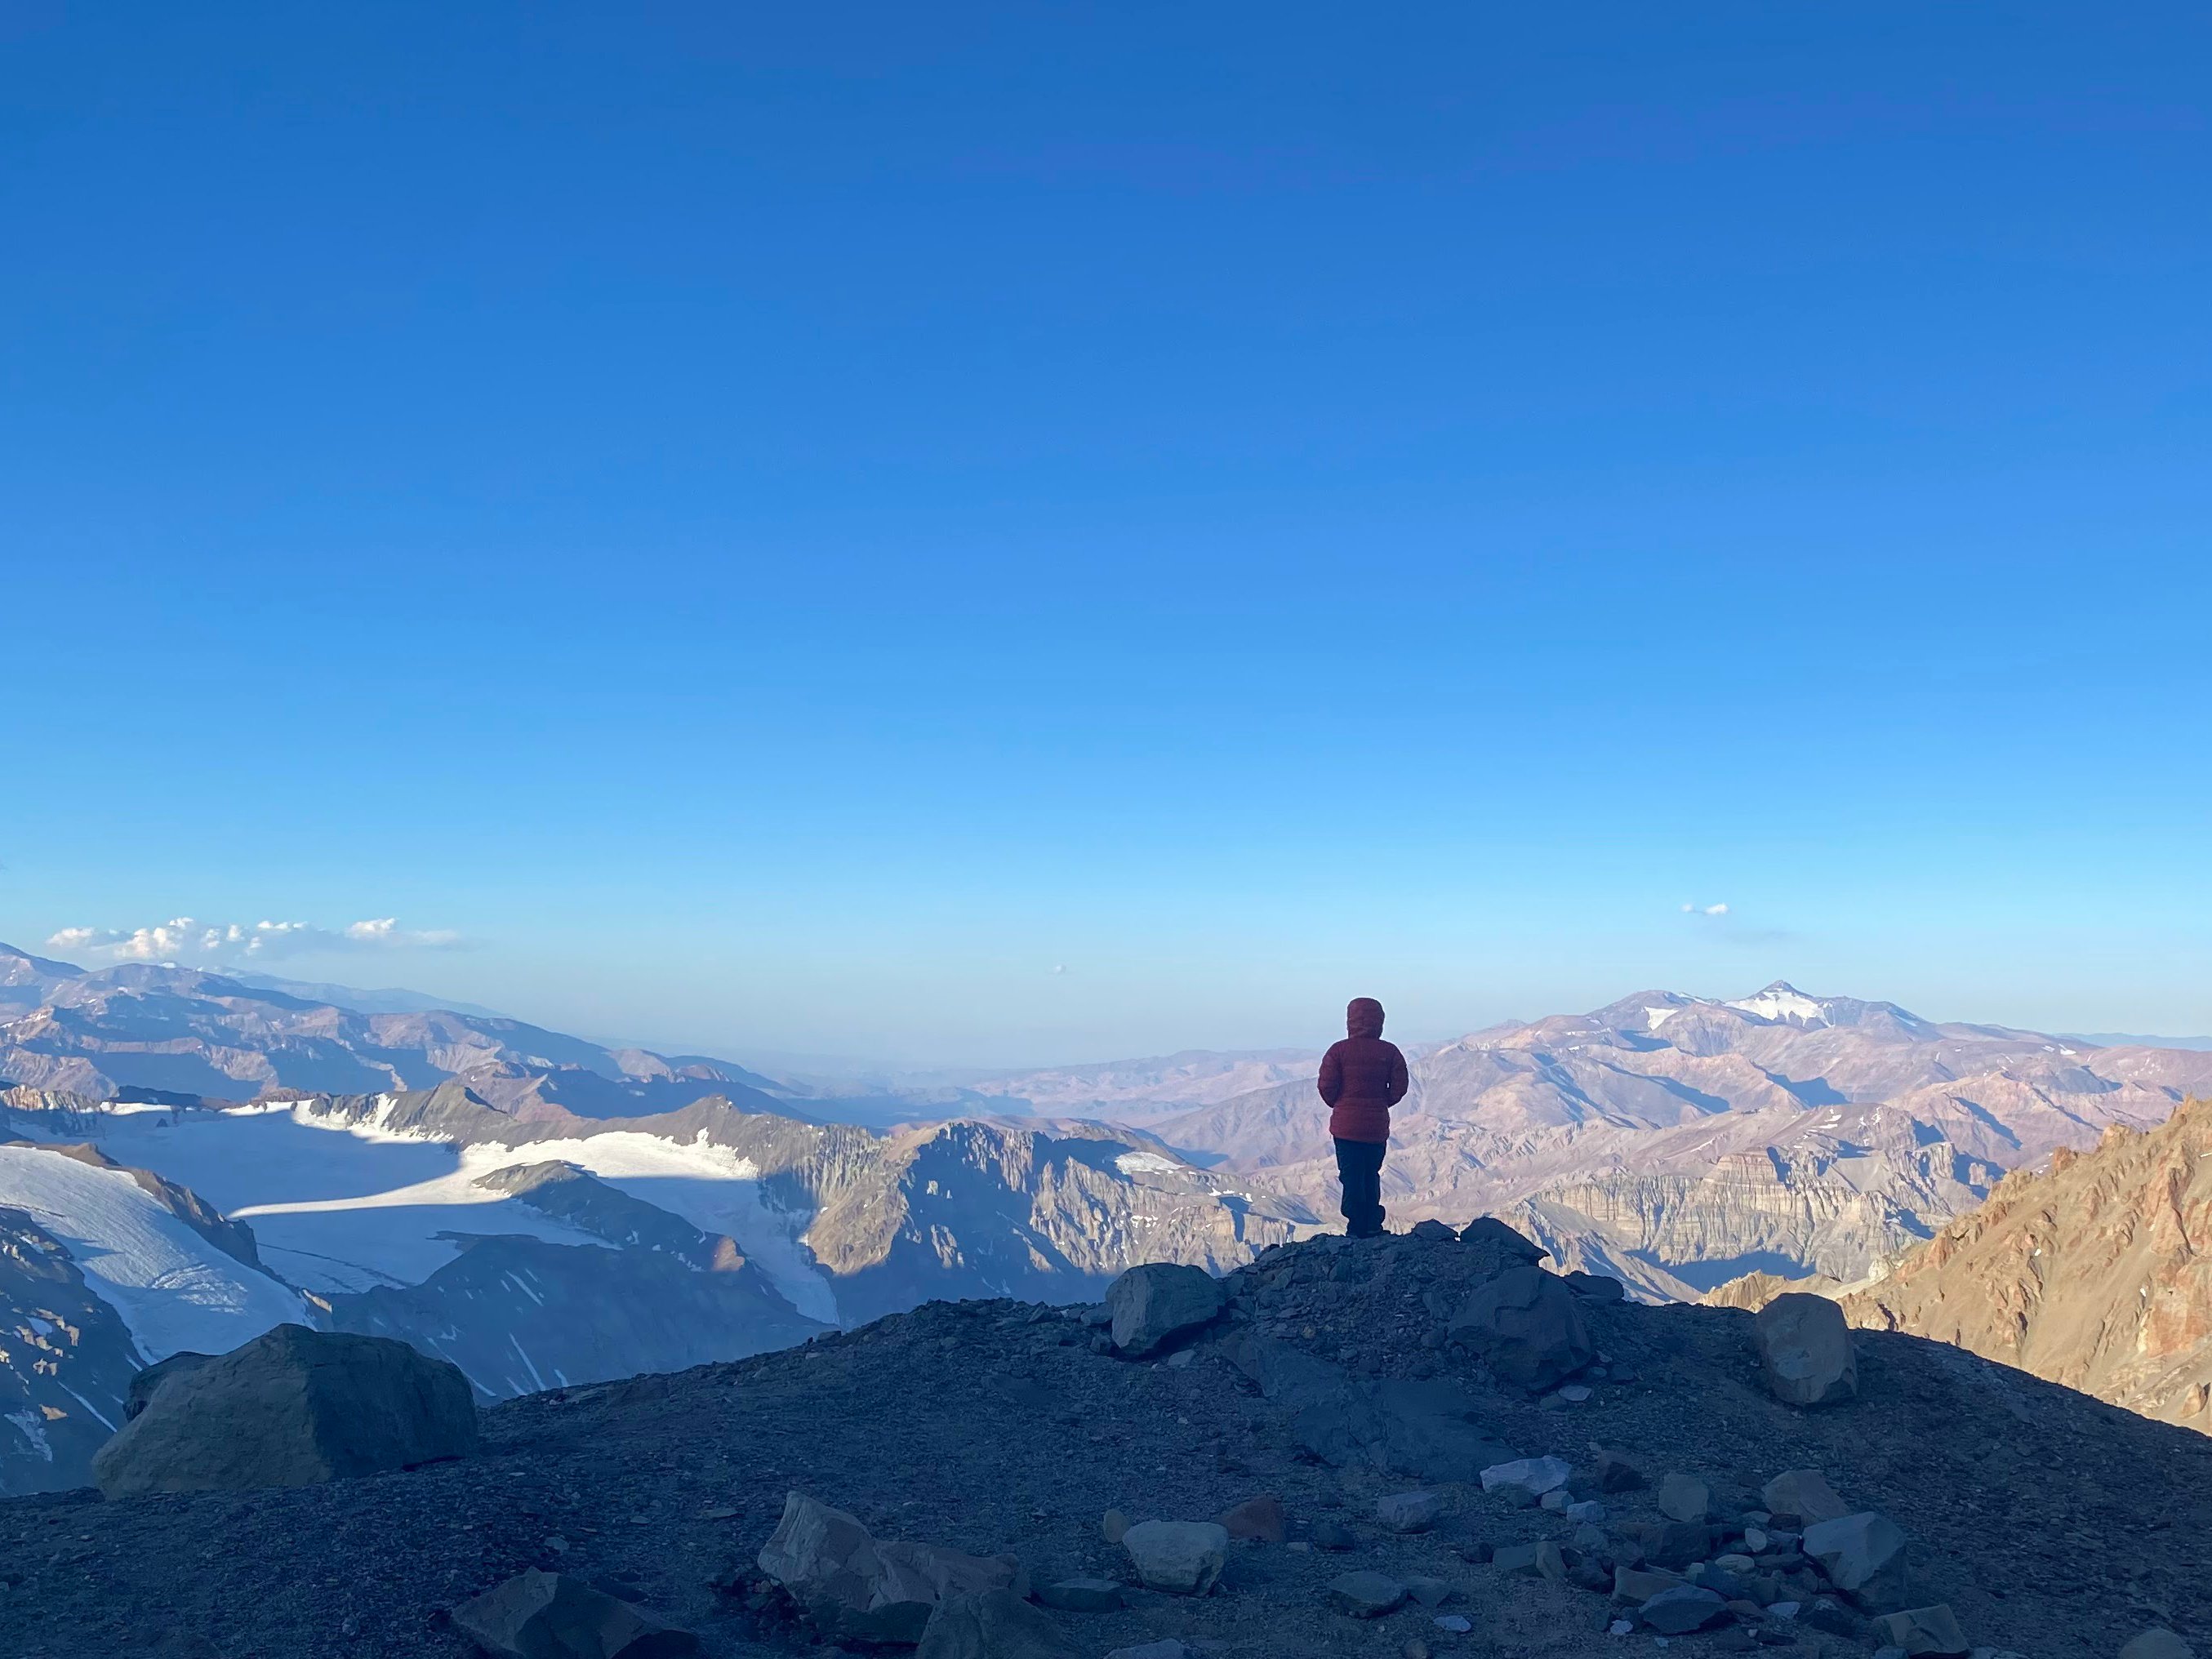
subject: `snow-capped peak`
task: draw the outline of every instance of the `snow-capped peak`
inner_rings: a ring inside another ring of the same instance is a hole
[[[1827,1005],[1802,994],[1786,981],[1778,981],[1749,998],[1729,1002],[1725,1006],[1766,1020],[1803,1025],[1825,1025],[1829,1023]]]

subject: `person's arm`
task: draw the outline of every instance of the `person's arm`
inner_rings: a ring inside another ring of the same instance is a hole
[[[1322,1059],[1317,1081],[1318,1091],[1324,1103],[1334,1109],[1343,1093],[1343,1079],[1340,1057],[1337,1046],[1332,1045]]]
[[[1392,1056],[1386,1089],[1388,1103],[1394,1106],[1404,1098],[1410,1088],[1409,1076],[1403,1054],[1395,1045],[1391,1045]]]

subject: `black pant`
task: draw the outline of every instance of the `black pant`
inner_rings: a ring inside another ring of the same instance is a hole
[[[1377,1237],[1382,1232],[1385,1211],[1380,1201],[1380,1174],[1388,1144],[1336,1139],[1334,1143],[1343,1194],[1341,1207],[1350,1237]]]

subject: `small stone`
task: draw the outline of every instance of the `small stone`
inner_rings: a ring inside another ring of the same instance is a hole
[[[1540,1507],[1547,1511],[1564,1512],[1572,1501],[1571,1494],[1565,1488],[1556,1488],[1541,1495],[1539,1503]]]
[[[1568,1575],[1563,1553],[1555,1543],[1546,1541],[1505,1546],[1494,1552],[1491,1564],[1503,1572],[1543,1577],[1564,1583]]]
[[[1455,1634],[1463,1634],[1472,1632],[1472,1621],[1462,1615],[1440,1615],[1432,1623],[1438,1628]]]
[[[1755,1571],[1756,1564],[1751,1557],[1741,1553],[1730,1552],[1716,1557],[1713,1565],[1717,1567],[1738,1575],[1748,1574]]]
[[[1771,1534],[1759,1526],[1750,1526],[1746,1528],[1744,1534],[1745,1548],[1754,1557],[1767,1551],[1771,1541]]]
[[[1652,1597],[1684,1582],[1679,1576],[1669,1572],[1625,1566],[1615,1566],[1612,1594],[1616,1599],[1640,1605]]]
[[[1074,1577],[1044,1585],[1036,1590],[1036,1597],[1044,1606],[1061,1611],[1089,1613],[1113,1611],[1124,1604],[1122,1585],[1112,1580],[1091,1577]]]
[[[1188,1367],[1196,1358],[1196,1351],[1193,1349],[1182,1349],[1169,1355],[1164,1363],[1166,1367],[1172,1369],[1184,1369]]]
[[[1599,1487],[1601,1492],[1613,1493],[1641,1489],[1650,1484],[1649,1470],[1642,1460],[1620,1449],[1607,1448],[1600,1449],[1596,1465]]]
[[[1615,1637],[1626,1637],[1632,1634],[1635,1627],[1632,1621],[1626,1619],[1615,1619],[1607,1625],[1607,1633]]]
[[[1357,1537],[1347,1526],[1331,1519],[1324,1518],[1314,1522],[1310,1529],[1312,1547],[1328,1552],[1346,1552],[1356,1549],[1358,1543]]]
[[[1586,1554],[1594,1555],[1607,1553],[1611,1540],[1603,1528],[1586,1523],[1577,1527],[1571,1540],[1574,1548]]]
[[[1480,1473],[1480,1481],[1486,1492],[1503,1486],[1515,1486],[1538,1495],[1564,1486],[1571,1477],[1572,1468],[1565,1460],[1553,1456],[1521,1459],[1486,1468]]]
[[[1681,1583],[1662,1591],[1644,1602],[1639,1610],[1642,1620],[1652,1628],[1666,1635],[1681,1635],[1700,1630],[1728,1616],[1723,1598],[1708,1589]]]
[[[1878,1638],[1901,1649],[1909,1659],[1923,1659],[1923,1656],[1946,1658],[1969,1654],[1970,1645],[1948,1604],[1935,1605],[1885,1614],[1873,1620]]]
[[[1180,1640],[1170,1638],[1150,1643],[1109,1650],[1104,1659],[1188,1659],[1188,1650]]]
[[[1404,1580],[1407,1593],[1424,1607],[1433,1609],[1444,1604],[1457,1593],[1457,1587],[1449,1580],[1426,1576],[1412,1576]]]
[[[1568,1503],[1565,1510],[1568,1518],[1587,1525],[1601,1525],[1607,1518],[1607,1510],[1603,1504],[1592,1500]]]
[[[1226,1563],[1229,1539],[1226,1529],[1216,1522],[1148,1521],[1129,1528],[1121,1540],[1146,1587],[1175,1594],[1205,1595],[1218,1582]]]
[[[1286,1519],[1280,1499],[1271,1494],[1264,1494],[1249,1499],[1224,1512],[1218,1519],[1231,1539],[1273,1544],[1283,1542],[1286,1534]]]
[[[1684,1522],[1699,1522],[1705,1520],[1710,1510],[1711,1493],[1706,1483],[1675,1472],[1663,1477],[1656,1502],[1661,1513],[1673,1520]]]
[[[1428,1643],[1418,1637],[1407,1638],[1401,1650],[1402,1659],[1431,1659],[1431,1651]]]
[[[1439,1494],[1426,1490],[1384,1496],[1376,1504],[1376,1516],[1381,1523],[1395,1533],[1408,1534],[1421,1532],[1433,1525],[1443,1511],[1443,1499]]]
[[[1559,1397],[1569,1403],[1579,1404],[1589,1401],[1592,1396],[1593,1391],[1589,1386],[1577,1383],[1566,1385],[1558,1390]]]
[[[1343,1575],[1330,1582],[1329,1593],[1341,1609],[1356,1618],[1369,1619],[1382,1617],[1402,1604],[1407,1595],[1406,1586],[1383,1574],[1370,1571],[1361,1571]]]
[[[1132,1524],[1121,1510],[1109,1508],[1101,1518],[1100,1529],[1104,1540],[1109,1544],[1120,1544]]]

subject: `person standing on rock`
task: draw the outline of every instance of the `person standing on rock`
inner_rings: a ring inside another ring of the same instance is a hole
[[[1389,1111],[1409,1091],[1407,1061],[1396,1046],[1381,1038],[1385,1016],[1380,1002],[1362,996],[1347,1005],[1347,1036],[1332,1045],[1322,1059],[1317,1081],[1319,1095],[1331,1109],[1330,1132],[1334,1139],[1343,1193],[1341,1207],[1351,1237],[1371,1237],[1382,1235],[1385,1212],[1380,1200],[1380,1174],[1389,1138]]]

